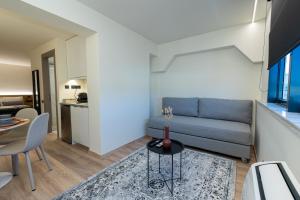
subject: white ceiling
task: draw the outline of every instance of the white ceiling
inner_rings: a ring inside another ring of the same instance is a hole
[[[29,55],[29,51],[55,38],[59,38],[66,39],[71,37],[75,35],[64,31],[53,28],[24,17],[17,14],[1,8],[0,9],[0,63],[5,64],[31,67]]]
[[[27,52],[40,45],[44,43],[49,41],[54,38],[64,38],[62,39],[70,38],[73,34],[54,29],[54,28],[46,26],[20,16],[16,14],[0,8],[0,48],[4,49]]]
[[[119,23],[127,27],[149,39],[157,43],[164,43],[187,37],[204,33],[228,27],[251,22],[254,5],[254,0],[78,0],[91,8],[96,10]],[[266,0],[258,0],[256,20],[264,18],[266,9]]]

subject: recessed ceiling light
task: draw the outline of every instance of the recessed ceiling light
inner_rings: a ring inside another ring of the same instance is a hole
[[[254,6],[252,19],[252,23],[254,23],[256,14],[257,6],[257,1],[259,0],[255,0]]]
[[[30,63],[26,62],[18,61],[17,60],[5,59],[0,58],[0,64],[11,65],[25,67],[31,67]]]
[[[21,95],[19,96],[26,95],[32,95],[32,91],[28,91],[24,90],[25,91],[19,90],[13,90],[11,91],[0,91],[0,96],[16,96]]]

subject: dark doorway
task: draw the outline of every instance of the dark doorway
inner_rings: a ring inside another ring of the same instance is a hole
[[[39,70],[33,70],[32,72],[32,76],[33,92],[33,108],[39,113],[37,114],[41,114],[41,105],[40,88],[40,83],[39,74]]]

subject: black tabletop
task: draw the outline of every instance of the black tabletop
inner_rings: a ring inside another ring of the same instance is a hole
[[[168,149],[164,149],[163,146],[159,147],[149,145],[152,143],[150,142],[152,142],[156,140],[157,139],[153,140],[147,143],[147,149],[158,154],[167,155],[172,155],[182,152],[184,148],[184,145],[180,142],[175,140],[171,140],[171,147]]]

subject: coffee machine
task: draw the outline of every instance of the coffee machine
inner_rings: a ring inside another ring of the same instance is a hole
[[[76,98],[77,102],[78,103],[87,103],[88,101],[88,97],[86,92],[82,92],[77,95],[77,100]]]

